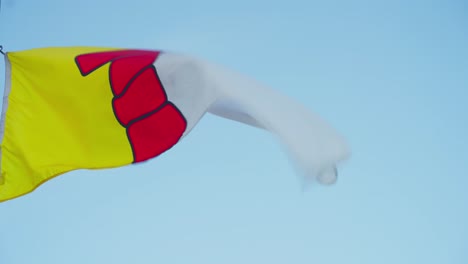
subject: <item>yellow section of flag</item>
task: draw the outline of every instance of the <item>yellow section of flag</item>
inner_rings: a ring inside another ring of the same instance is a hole
[[[92,169],[116,167],[132,163],[133,159],[132,150],[128,140],[125,128],[120,125],[114,114],[112,106],[113,93],[110,87],[108,74],[109,64],[102,66],[87,77],[82,76],[75,62],[75,56],[85,53],[112,50],[108,48],[78,47],[46,48],[7,53],[7,71],[5,92],[8,97],[4,100],[2,125],[4,130],[1,151],[0,201],[11,199],[30,192],[44,182],[56,176],[71,170],[85,168]]]

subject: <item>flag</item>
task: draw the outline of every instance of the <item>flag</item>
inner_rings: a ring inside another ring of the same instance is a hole
[[[268,131],[276,135],[308,177],[315,178],[324,184],[336,181],[336,165],[348,157],[349,151],[344,139],[327,123],[295,101],[241,74],[216,64],[197,58],[185,55],[155,50],[130,49],[95,47],[50,47],[6,53],[6,81],[1,119],[0,174],[0,202],[27,194],[51,178],[76,169],[96,169],[113,168],[141,162],[157,157],[167,151],[187,135],[207,112]]]

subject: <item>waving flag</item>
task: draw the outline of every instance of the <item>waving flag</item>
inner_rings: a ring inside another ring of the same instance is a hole
[[[189,133],[202,117],[207,112],[269,131],[275,134],[286,147],[306,177],[318,179],[321,183],[333,183],[336,179],[336,164],[348,157],[349,151],[343,139],[325,122],[294,101],[238,73],[197,58],[162,51],[88,47],[55,47],[6,53],[6,78],[1,125],[1,149],[0,202],[29,193],[49,179],[75,169],[96,169],[118,167],[140,162],[156,157],[167,151]]]

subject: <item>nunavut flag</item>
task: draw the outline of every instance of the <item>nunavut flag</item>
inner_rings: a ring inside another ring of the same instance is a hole
[[[348,150],[343,140],[330,126],[296,102],[235,72],[197,58],[173,53],[151,50],[84,47],[54,47],[6,53],[6,81],[1,121],[0,176],[0,201],[8,200],[30,192],[49,179],[72,170],[111,168],[141,162],[158,156],[168,150],[188,134],[203,116],[207,112],[272,132],[280,139],[307,176],[312,176],[324,183],[334,182],[336,178],[336,164],[348,156]]]

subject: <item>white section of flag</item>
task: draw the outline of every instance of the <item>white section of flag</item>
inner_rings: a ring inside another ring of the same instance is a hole
[[[296,101],[237,72],[204,60],[174,53],[161,53],[155,63],[156,69],[169,98],[181,111],[187,119],[188,125],[184,135],[185,137],[202,117],[207,112],[226,118],[264,129],[274,134],[285,147],[294,161],[307,179],[314,179],[323,184],[331,184],[336,181],[338,164],[349,157],[350,151],[343,137],[336,132],[328,123]]]

